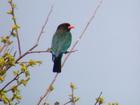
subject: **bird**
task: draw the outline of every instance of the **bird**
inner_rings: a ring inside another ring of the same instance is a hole
[[[51,46],[52,60],[54,62],[53,67],[53,72],[56,73],[61,73],[61,60],[64,53],[66,53],[71,44],[72,40],[72,35],[70,31],[70,30],[74,28],[74,26],[72,25],[69,24],[71,23],[63,23],[59,25],[58,26],[55,33],[54,34],[52,40]]]

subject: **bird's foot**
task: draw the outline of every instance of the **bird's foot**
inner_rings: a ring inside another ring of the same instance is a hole
[[[48,47],[47,52],[50,52],[51,54],[52,51],[50,47],[49,49]]]
[[[72,51],[68,51],[64,52],[64,54],[73,53],[79,50],[74,50]]]

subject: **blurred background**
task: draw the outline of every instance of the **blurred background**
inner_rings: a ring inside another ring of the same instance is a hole
[[[54,87],[55,88],[51,95],[48,98],[48,100],[51,105],[56,101],[63,103],[67,102],[69,98],[68,96],[71,92],[69,85],[72,82],[76,84],[77,88],[75,94],[80,97],[80,101],[76,105],[91,105],[95,103],[95,99],[99,94],[102,90],[105,100],[106,104],[109,102],[117,102],[121,105],[140,105],[139,97],[140,97],[140,54],[140,12],[139,0],[104,0],[94,20],[90,25],[83,38],[75,49],[79,51],[72,54],[64,66],[62,73],[58,77]],[[75,29],[71,31],[73,36],[73,43],[75,42],[81,33],[95,9],[98,3],[98,0],[56,0],[54,8],[44,33],[40,41],[39,46],[36,50],[43,50],[49,48],[51,44],[52,37],[58,25],[64,22],[68,22],[74,25]],[[16,12],[17,17],[17,21],[20,25],[20,38],[23,52],[30,48],[34,44],[43,25],[51,6],[54,1],[52,0],[14,0],[17,5]],[[31,58],[44,61],[42,62],[44,63],[31,70],[31,79],[27,87],[21,88],[22,90],[23,99],[19,105],[35,105],[38,101],[40,97],[46,90],[49,84],[52,80],[55,74],[52,73],[52,69],[53,63],[51,59],[51,54],[46,53],[44,54],[34,54],[26,57],[23,59]],[[5,34],[10,33],[6,30],[11,27],[11,23],[10,18],[6,13],[9,7],[7,0],[0,0],[0,32]]]

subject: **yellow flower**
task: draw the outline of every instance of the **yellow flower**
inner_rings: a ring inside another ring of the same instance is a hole
[[[25,72],[28,71],[27,66],[23,64],[21,64],[21,71]]]
[[[14,8],[16,8],[16,4],[13,3],[12,6]]]
[[[16,35],[18,34],[14,31],[10,33],[12,34],[11,35],[14,37],[18,36]]]
[[[11,88],[12,92],[18,91],[18,89],[17,85],[13,85]]]
[[[24,80],[23,78],[20,82],[20,83],[24,85],[25,86],[26,86],[28,82],[30,79],[31,78],[28,78]]]
[[[8,14],[13,14],[13,11],[12,10],[8,10],[7,13]]]
[[[8,60],[7,64],[11,65],[9,66],[14,66],[15,64],[15,58],[9,53],[5,53],[3,57]]]
[[[0,67],[3,67],[5,65],[5,61],[3,57],[0,57]]]
[[[70,83],[70,88],[72,89],[76,89],[76,85],[72,83]]]
[[[119,105],[119,103],[117,102],[113,102],[111,103],[111,102],[107,104],[109,105]]]
[[[12,30],[17,30],[21,27],[19,26],[14,24],[12,27]]]
[[[0,81],[4,81],[4,77],[2,76],[0,76]]]
[[[8,36],[4,36],[0,38],[1,40],[1,42],[9,44],[13,43],[12,42],[11,40],[10,42],[10,37]]]
[[[19,73],[19,71],[15,70],[14,69],[13,73],[16,77]]]
[[[13,94],[15,95],[13,97],[17,100],[21,100],[22,98],[23,97],[17,94]]]
[[[32,60],[28,60],[30,61],[28,62],[30,66],[36,65],[36,61],[35,61],[31,59]]]
[[[104,102],[104,97],[99,97],[101,98],[97,98],[96,100],[99,104],[103,104]]]
[[[80,99],[80,97],[75,97],[75,102],[79,101]]]
[[[41,61],[37,61],[30,59],[32,60],[29,60],[28,64],[30,65],[28,66],[32,66],[43,63]]]
[[[51,85],[49,88],[50,91],[53,91],[54,89],[55,88]]]

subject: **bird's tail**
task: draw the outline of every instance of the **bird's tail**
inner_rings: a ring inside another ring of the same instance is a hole
[[[59,56],[54,59],[54,61],[53,72],[60,73],[61,71],[61,61],[62,55]]]

